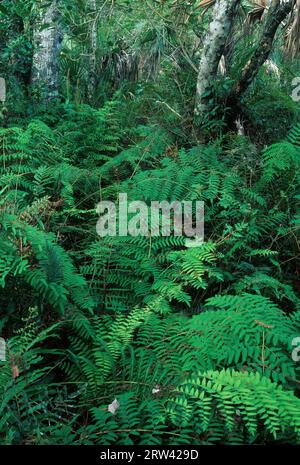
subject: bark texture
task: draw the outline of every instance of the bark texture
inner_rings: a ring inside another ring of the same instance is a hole
[[[6,99],[6,82],[4,78],[0,77],[0,101],[3,105]]]
[[[296,58],[294,57],[299,53],[300,49],[300,0],[296,0],[296,4],[294,10],[293,15],[291,15],[291,23],[289,26],[286,38],[286,49],[292,58]]]
[[[91,103],[95,94],[97,79],[96,72],[97,60],[96,56],[97,48],[97,36],[98,16],[97,9],[96,0],[88,0],[89,8],[91,12],[91,20],[89,30],[90,49],[89,60],[89,69],[88,92],[88,98]]]
[[[45,99],[48,100],[57,97],[59,92],[59,68],[58,61],[61,42],[61,35],[58,21],[59,17],[58,2],[59,1],[55,0],[51,2],[45,1],[40,2],[46,6],[40,10],[39,16],[36,21],[33,34],[33,40],[34,48],[32,68],[32,84],[36,87],[43,90]]]
[[[227,39],[230,33],[233,22],[236,15],[237,9],[241,0],[217,0],[214,6],[212,14],[213,18],[211,22],[205,39],[200,61],[196,93],[195,114],[198,115],[204,113],[207,108],[207,95],[211,89],[212,83],[215,78],[220,60],[223,54]]]

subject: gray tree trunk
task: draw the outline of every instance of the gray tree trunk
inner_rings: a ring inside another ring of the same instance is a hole
[[[96,69],[97,61],[96,63],[97,41],[97,35],[98,17],[96,0],[88,0],[88,4],[91,16],[90,24],[89,29],[89,40],[90,44],[89,61],[89,65],[88,88],[88,98],[89,102],[92,102],[95,93],[97,76],[96,75]]]
[[[195,109],[195,114],[200,115],[204,113],[207,108],[207,96],[211,89],[213,81],[216,76],[219,63],[224,51],[227,39],[230,33],[233,22],[236,15],[237,9],[241,0],[217,0],[212,11],[212,19],[206,36],[204,40],[204,44],[199,66],[199,70],[197,82]]]
[[[40,90],[47,101],[58,96],[59,90],[59,65],[58,60],[61,41],[61,36],[59,24],[59,19],[58,0],[50,2],[46,0],[41,0],[38,5],[39,9],[37,19],[35,23],[33,34],[33,44],[34,48],[32,68],[32,83],[35,88]]]

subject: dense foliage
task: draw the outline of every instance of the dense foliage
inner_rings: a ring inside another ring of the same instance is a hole
[[[283,43],[285,31],[278,31],[271,56],[277,73],[264,65],[240,103],[243,132],[228,124],[226,96],[254,47],[260,24],[248,24],[242,10],[231,33],[236,48],[229,53],[230,70],[216,79],[209,109],[200,123],[192,118],[199,45],[195,39],[204,36],[209,20],[209,12],[199,21],[199,6],[188,2],[99,2],[99,20],[97,24],[96,79],[92,97],[89,89],[88,34],[89,2],[63,2],[60,21],[64,36],[60,56],[60,92],[56,99],[44,100],[41,89],[30,81],[33,49],[32,38],[34,20],[43,1],[2,1],[0,11],[0,74],[7,79],[7,99],[1,108],[0,139],[0,335],[7,343],[7,359],[0,362],[0,444],[255,444],[300,442],[300,363],[292,359],[293,340],[300,336],[299,237],[300,217],[300,105],[291,98],[291,81],[300,69],[299,61],[291,59]],[[100,199],[116,201],[124,191],[130,200],[157,201],[201,200],[205,203],[205,242],[197,247],[185,248],[185,237],[99,237],[95,229],[98,218],[96,206]],[[139,79],[134,71],[136,57],[144,63]],[[245,2],[246,14],[254,8]]]

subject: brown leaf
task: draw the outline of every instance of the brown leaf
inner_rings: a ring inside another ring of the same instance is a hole
[[[18,375],[20,374],[18,366],[14,364],[13,363],[11,367],[12,369],[12,375],[13,379],[15,379],[20,376]]]

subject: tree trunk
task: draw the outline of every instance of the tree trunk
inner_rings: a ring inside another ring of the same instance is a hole
[[[35,24],[33,35],[33,44],[34,48],[32,68],[32,85],[42,91],[43,97],[47,100],[57,97],[59,92],[59,65],[58,61],[61,38],[60,30],[58,22],[59,16],[58,5],[58,1],[55,0],[50,3],[46,0],[41,0],[41,9],[39,8],[39,15]]]
[[[223,54],[227,39],[230,33],[233,21],[236,15],[237,9],[241,0],[217,0],[214,6],[212,14],[213,18],[211,22],[206,36],[200,61],[196,93],[195,114],[200,115],[204,113],[207,108],[208,95],[212,88],[212,83],[215,78],[220,60]]]
[[[95,93],[97,77],[96,74],[96,69],[97,61],[96,63],[97,40],[97,32],[98,20],[96,0],[88,0],[89,10],[90,8],[91,20],[89,30],[90,53],[89,54],[89,67],[88,90],[88,99],[91,104]]]
[[[261,67],[268,58],[271,51],[275,35],[279,26],[292,10],[294,5],[294,0],[290,0],[289,2],[284,2],[280,0],[273,0],[259,41],[252,57],[242,71],[241,78],[235,85],[232,92],[231,100],[237,101],[241,98],[242,94],[246,91],[257,75]]]
[[[289,27],[288,31],[286,35],[286,40],[285,47],[289,55],[293,58],[299,53],[300,49],[300,0],[296,0],[294,11],[292,16],[291,14],[291,23]]]

